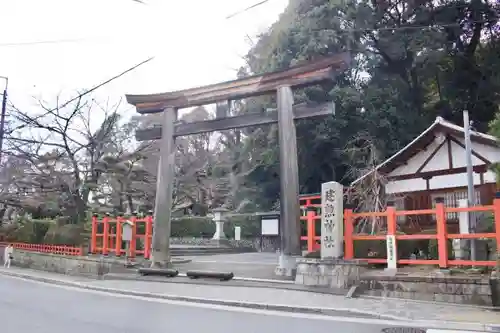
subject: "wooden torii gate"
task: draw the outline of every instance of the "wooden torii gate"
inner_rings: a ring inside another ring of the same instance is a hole
[[[174,181],[175,147],[175,137],[238,128],[268,124],[278,123],[280,168],[280,217],[281,255],[277,273],[289,274],[295,267],[295,260],[292,256],[301,255],[300,236],[299,186],[295,119],[334,114],[334,107],[332,103],[311,106],[302,104],[294,106],[292,88],[304,87],[331,80],[339,73],[347,69],[350,59],[349,53],[343,53],[281,71],[195,88],[166,93],[146,95],[126,95],[127,102],[134,105],[139,114],[163,113],[162,125],[137,131],[136,138],[141,141],[161,139],[160,158],[157,181],[157,189],[155,203],[152,260],[152,268],[167,268],[170,264],[170,244],[172,193]],[[277,101],[278,107],[276,111],[229,116],[218,111],[216,119],[206,121],[187,123],[177,123],[177,109],[230,101],[263,95],[277,93]]]

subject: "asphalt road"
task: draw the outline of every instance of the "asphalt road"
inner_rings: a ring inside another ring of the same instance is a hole
[[[245,309],[236,309],[230,310],[214,306],[179,303],[133,297],[127,298],[105,293],[96,293],[32,282],[0,276],[0,332],[73,333],[119,333],[132,333],[181,332],[192,333],[196,332],[211,333],[281,333],[307,332],[378,333],[387,326],[366,319],[352,318],[348,321],[315,315],[270,312]]]
[[[278,263],[279,254],[275,253],[243,253],[239,254],[222,254],[206,256],[197,256],[193,257],[191,262],[183,264],[174,265],[179,271],[184,273],[189,270],[229,271],[233,272],[235,276],[242,277],[265,279],[271,279],[275,280],[284,279],[276,276],[274,271]]]
[[[279,253],[253,252],[249,253],[225,254],[198,256],[192,259],[195,262],[216,263],[239,264],[253,264],[268,265],[274,267],[277,265],[279,258]]]

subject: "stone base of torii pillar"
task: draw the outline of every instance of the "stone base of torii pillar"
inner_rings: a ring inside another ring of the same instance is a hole
[[[275,275],[278,276],[284,277],[295,278],[297,269],[297,259],[301,257],[296,256],[292,256],[283,254],[280,254],[278,265],[275,269]]]

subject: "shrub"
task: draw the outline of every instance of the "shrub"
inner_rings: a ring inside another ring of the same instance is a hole
[[[56,225],[58,224],[52,226],[47,232],[43,240],[45,244],[63,245],[76,246],[80,246],[84,245],[85,241],[85,233],[83,225],[70,224],[62,225]]]
[[[3,238],[7,241],[14,242],[37,243],[42,243],[43,240],[48,230],[53,224],[53,220],[35,220],[28,218],[24,217],[19,219],[14,223],[9,225],[5,225],[1,227]]]
[[[176,218],[172,220],[171,233],[171,237],[199,237],[208,238],[212,237],[216,230],[215,223],[211,217],[185,217],[183,218]],[[241,226],[241,238],[252,238],[260,236],[260,217],[254,216],[241,217],[237,216],[238,217],[230,217],[224,224],[224,233],[230,238],[234,238],[234,226]]]
[[[229,238],[234,238],[234,226],[241,226],[241,239],[260,237],[261,233],[261,217],[257,216],[236,216],[234,217],[230,217],[227,222],[224,223],[224,232]]]
[[[171,229],[171,236],[174,237],[212,237],[215,232],[215,224],[210,217],[184,217],[182,218],[176,218],[172,220]]]

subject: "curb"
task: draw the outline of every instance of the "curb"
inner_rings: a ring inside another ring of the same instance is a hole
[[[293,288],[295,285],[293,281],[283,281],[268,279],[262,279],[239,277],[235,277],[229,281],[219,282],[221,281],[210,281],[193,279],[189,279],[185,273],[179,273],[176,280],[172,278],[159,280],[151,279],[138,275],[121,276],[118,274],[109,274],[102,275],[102,280],[111,281],[133,281],[148,282],[177,284],[189,284],[215,286],[227,286],[251,288],[288,290],[309,293],[331,295],[340,296],[344,296],[345,292],[343,291],[319,289],[315,290],[307,289]],[[242,284],[232,284],[233,281]]]
[[[124,295],[166,300],[235,307],[265,310],[311,314],[320,314],[330,316],[338,316],[338,312],[370,316],[374,319],[393,320],[405,322],[411,321],[416,326],[428,328],[437,328],[455,330],[467,330],[493,332],[500,332],[500,326],[492,324],[485,324],[469,322],[437,321],[416,320],[406,317],[402,317],[390,315],[384,315],[371,311],[366,311],[349,308],[331,308],[291,306],[287,305],[246,302],[222,300],[194,297],[167,295],[103,287],[93,286],[78,282],[73,282],[44,277],[39,277],[26,274],[3,271],[0,271],[0,275],[9,276],[51,284],[63,286],[74,287],[81,289]]]
[[[485,306],[479,305],[463,304],[453,303],[453,306],[463,308],[477,309],[488,310],[497,310],[497,308],[493,306]],[[394,300],[396,301],[407,300],[405,299],[393,297],[376,296],[368,295],[360,295],[355,298],[362,299],[385,300]],[[423,304],[438,305],[449,305],[450,303],[439,301],[431,301],[415,299],[411,299],[411,302]]]

